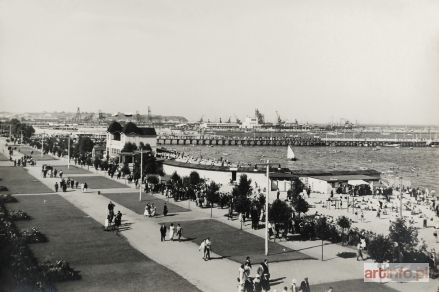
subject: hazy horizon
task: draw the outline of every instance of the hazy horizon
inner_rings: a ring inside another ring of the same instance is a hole
[[[339,122],[341,118],[364,124],[401,125],[439,125],[439,1],[429,0],[379,0],[249,1],[166,0],[162,1],[82,0],[0,0],[0,111],[19,112],[66,111],[74,113],[79,106],[83,112],[146,112],[149,105],[153,114],[186,116],[189,120],[209,119],[213,120],[252,116],[256,107],[271,121],[275,120],[277,110],[283,120],[320,123]]]

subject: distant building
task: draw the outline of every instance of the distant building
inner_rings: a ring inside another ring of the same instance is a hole
[[[252,117],[246,117],[246,119],[242,122],[241,127],[241,128],[245,129],[249,129],[260,128],[261,126],[256,118]]]
[[[154,128],[146,127],[137,127],[135,123],[129,122],[123,126],[118,122],[114,121],[109,126],[107,130],[106,141],[106,154],[111,158],[118,157],[121,151],[126,143],[132,143],[139,147],[142,142],[144,145],[149,144],[154,152],[157,146],[157,136],[156,132]]]

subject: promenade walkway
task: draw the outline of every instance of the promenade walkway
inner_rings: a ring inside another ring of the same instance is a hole
[[[158,263],[176,272],[203,291],[236,291],[238,271],[238,263],[226,258],[206,262],[201,259],[202,255],[198,250],[198,246],[190,241],[180,242],[160,242],[159,226],[157,221],[146,219],[140,214],[117,203],[116,210],[121,210],[125,222],[131,223],[130,229],[121,232],[133,247]],[[270,271],[273,279],[278,279],[272,288],[280,291],[283,286],[289,286],[293,278],[300,282],[304,277],[308,277],[311,284],[323,284],[327,283],[329,288],[331,282],[347,280],[362,279],[363,269],[363,264],[355,259],[342,259],[336,255],[342,252],[354,252],[351,248],[333,244],[325,245],[324,250],[324,261],[320,261],[321,253],[320,241],[283,241],[278,244],[298,251],[317,259],[270,263]],[[108,198],[98,194],[91,184],[89,192],[83,194],[79,189],[59,194],[96,221],[103,225],[107,212]],[[191,204],[191,211],[179,213],[171,219],[174,223],[181,220],[194,220],[209,219],[211,210],[198,208]],[[396,283],[381,285],[380,287],[391,287],[403,291],[412,291],[416,290],[435,291],[438,285],[438,281],[430,281],[430,283],[420,284],[400,284]],[[29,173],[51,189],[59,178],[42,178],[40,164],[36,167],[27,167]],[[226,210],[212,209],[212,215],[213,219],[238,229],[241,227],[237,219],[232,221],[223,216]],[[99,189],[102,193],[139,192],[133,188],[128,187],[121,189]],[[264,237],[264,229],[258,230],[252,230],[249,225],[245,225],[243,230],[260,237]],[[54,160],[44,162],[51,165],[66,165],[64,160]],[[101,175],[111,179],[103,173],[90,168],[90,176]],[[188,208],[188,202],[171,202],[184,208]],[[86,178],[88,174],[82,174],[80,178]],[[215,251],[215,242],[213,242],[213,251]],[[372,292],[374,286],[368,286]],[[213,257],[221,257],[213,253]],[[158,198],[162,195],[153,195]]]

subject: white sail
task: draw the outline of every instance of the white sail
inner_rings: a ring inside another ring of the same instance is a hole
[[[294,160],[296,158],[294,153],[291,147],[292,146],[288,146],[287,154],[287,158],[291,160]]]

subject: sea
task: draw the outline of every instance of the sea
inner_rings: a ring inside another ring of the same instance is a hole
[[[392,185],[398,185],[402,176],[402,184],[439,191],[439,148],[399,148],[381,147],[378,151],[368,147],[294,147],[293,150],[298,160],[290,162],[287,158],[287,147],[271,146],[210,146],[174,145],[165,147],[193,156],[219,160],[224,159],[232,162],[254,164],[269,161],[291,169],[322,170],[344,170],[373,169],[382,172],[382,177]]]

